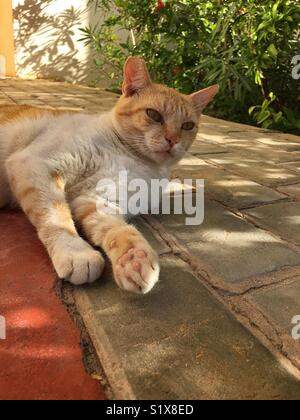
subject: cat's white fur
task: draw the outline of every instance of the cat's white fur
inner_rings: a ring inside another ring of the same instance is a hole
[[[71,210],[79,206],[81,201],[96,200],[100,196],[95,190],[96,185],[101,179],[106,178],[117,181],[121,169],[126,168],[129,179],[142,178],[150,185],[151,179],[163,178],[169,175],[169,165],[160,166],[147,164],[130,153],[120,142],[116,136],[112,112],[101,115],[69,114],[57,117],[50,115],[37,120],[25,119],[8,123],[0,127],[1,160],[0,171],[1,188],[0,197],[0,206],[13,202],[15,198],[9,189],[8,172],[14,172],[16,168],[27,177],[38,182],[38,188],[46,192],[50,189],[48,173],[55,172],[60,173],[65,181],[65,193]],[[56,249],[51,256],[57,271],[60,277],[69,279],[73,283],[77,285],[96,280],[101,274],[104,264],[100,254],[96,255],[89,245],[81,239],[74,239],[66,236],[57,241]],[[159,269],[158,258],[153,252],[153,263],[155,270],[148,270],[147,281],[142,290],[144,294],[152,289],[159,277]],[[49,223],[56,226],[60,226],[61,222],[56,211],[51,211],[51,203],[46,198],[44,205],[49,207]],[[79,261],[78,268],[71,277],[65,267],[69,264],[76,268],[76,262],[72,255]],[[84,259],[89,261],[89,273],[81,268]],[[131,291],[136,291],[129,283],[125,289]],[[26,161],[30,163],[26,170],[22,163]],[[58,195],[56,199],[63,199]],[[141,249],[146,249],[145,244]],[[148,253],[152,252],[149,247]]]
[[[0,125],[0,208],[15,201],[19,203],[31,221],[36,227],[40,238],[46,247],[59,276],[77,285],[94,281],[100,277],[104,266],[104,258],[79,236],[75,223],[79,223],[90,243],[103,249],[111,260],[116,281],[121,288],[129,291],[146,293],[153,288],[159,277],[159,267],[158,256],[143,236],[120,215],[113,216],[97,211],[95,206],[98,196],[96,184],[104,178],[117,181],[121,170],[126,169],[129,179],[143,178],[149,185],[152,179],[168,178],[171,166],[183,157],[197,133],[197,120],[202,110],[219,90],[214,86],[189,97],[182,97],[177,93],[159,85],[152,85],[144,61],[130,58],[125,67],[125,78],[122,98],[116,108],[109,112],[101,115],[71,114],[55,115],[44,113],[37,117],[15,118]],[[166,125],[151,123],[146,118],[144,109],[148,104],[160,107],[163,101],[165,109]],[[141,111],[134,109],[135,123],[130,125],[131,117],[126,115],[127,110],[134,108],[138,102],[132,95],[139,89],[146,89],[140,105]],[[195,120],[194,131],[184,133],[180,128],[186,117]],[[140,121],[147,128],[143,136],[135,134]],[[166,152],[173,141],[171,152]]]
[[[101,179],[106,178],[117,181],[121,170],[125,168],[128,173],[129,179],[143,179],[150,185],[152,179],[168,178],[170,171],[170,162],[160,165],[147,163],[140,159],[123,146],[116,134],[116,129],[114,124],[113,111],[101,115],[75,114],[68,114],[57,117],[50,115],[37,119],[23,119],[0,126],[1,161],[9,167],[12,161],[27,158],[31,160],[31,171],[39,178],[39,182],[43,182],[43,173],[58,171],[66,180],[66,193],[70,202],[80,195],[95,194],[95,187]],[[4,178],[7,183],[3,188],[8,187],[7,175],[1,178],[3,184]],[[47,181],[43,188],[48,188],[49,185]]]

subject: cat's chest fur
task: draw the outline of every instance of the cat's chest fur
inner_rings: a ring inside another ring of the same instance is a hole
[[[151,193],[151,183],[155,180],[167,179],[169,175],[169,168],[162,166],[152,165],[132,154],[116,139],[109,114],[100,117],[90,116],[74,116],[69,120],[56,121],[55,130],[62,132],[63,124],[65,128],[67,121],[69,129],[66,136],[63,140],[61,150],[57,150],[54,159],[58,167],[64,174],[66,181],[66,193],[70,200],[84,194],[89,194],[101,196],[105,186],[114,184],[116,188],[118,201],[120,191],[127,190],[128,199],[139,190],[139,186],[144,189],[144,194]],[[55,139],[54,127],[50,126],[47,130],[49,136]],[[108,198],[115,202],[113,197]],[[72,121],[74,125],[70,128]]]
[[[86,162],[85,170],[88,175],[83,174],[73,183],[67,188],[67,194],[70,200],[74,199],[78,196],[87,194],[98,198],[102,198],[111,202],[120,204],[125,196],[129,203],[131,199],[134,195],[138,194],[144,201],[148,199],[148,204],[142,208],[145,212],[151,205],[157,207],[160,201],[160,197],[157,197],[155,204],[151,199],[151,190],[153,181],[167,178],[168,174],[165,170],[156,170],[129,156],[113,153],[109,150],[102,150],[100,155],[93,156],[93,167],[89,172],[89,161]],[[92,174],[94,167],[98,167],[97,171]],[[127,216],[131,217],[130,210]]]
[[[2,152],[4,160],[14,153],[22,152],[24,156],[29,158],[33,168],[38,160],[42,163],[41,167],[50,174],[55,173],[61,175],[64,181],[67,200],[71,201],[82,195],[102,195],[101,188],[105,183],[109,184],[114,183],[119,190],[129,189],[128,198],[135,193],[130,188],[130,183],[139,183],[142,179],[150,191],[152,179],[162,179],[168,177],[168,169],[163,166],[152,165],[131,154],[116,136],[112,123],[111,114],[100,115],[70,114],[55,117],[46,115],[39,119],[27,119],[16,121],[0,128],[0,136],[2,147]]]

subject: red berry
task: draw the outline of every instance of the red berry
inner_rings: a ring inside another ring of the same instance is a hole
[[[165,4],[164,4],[163,0],[158,0],[157,6],[155,10],[155,13],[157,13],[163,9],[165,8]]]

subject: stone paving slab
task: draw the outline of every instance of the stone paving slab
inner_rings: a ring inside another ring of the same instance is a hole
[[[261,130],[255,127],[243,126],[243,129],[234,129],[235,123],[224,123],[206,116],[200,128],[199,138],[205,141],[209,141],[220,145],[230,151],[235,152],[244,157],[260,158],[262,163],[267,162],[282,163],[300,160],[300,141],[298,136],[291,135],[270,131]]]
[[[286,186],[285,186],[278,188],[278,191],[284,194],[286,194],[299,199],[300,197],[300,184],[292,184],[294,185]]]
[[[289,170],[289,164],[285,164],[285,166],[279,166],[279,165],[266,162],[263,163],[259,157],[254,157],[242,156],[236,153],[219,154],[214,156],[204,157],[205,160],[224,168],[229,171],[246,178],[250,178],[256,182],[268,186],[272,186],[289,185],[300,181],[300,170],[298,175],[291,170]],[[297,165],[300,167],[298,161]]]
[[[262,132],[262,135],[257,138],[257,141],[273,148],[273,147],[288,151],[300,151],[300,141],[299,136],[266,130],[266,131]]]
[[[288,266],[298,266],[300,272],[300,253],[291,248],[285,243],[279,239],[274,238],[271,234],[254,226],[231,212],[223,206],[214,201],[207,199],[205,203],[205,220],[201,226],[185,226],[185,216],[177,215],[156,217],[167,231],[172,232],[181,242],[187,246],[191,253],[208,264],[209,275],[217,274],[226,284],[230,285],[230,291],[236,285],[239,291],[239,284],[258,276],[273,272]]]
[[[122,372],[112,364],[106,363],[106,373],[118,398],[152,399],[296,399],[300,399],[300,382],[286,371],[267,349],[244,328],[228,311],[188,270],[187,266],[175,258],[165,257],[162,262],[163,266],[160,284],[151,294],[141,298],[127,294],[117,289],[111,278],[107,277],[105,281],[94,286],[76,290],[77,305],[92,335],[95,347],[104,360],[118,360],[122,367]]]
[[[160,238],[153,232],[149,226],[142,218],[138,217],[131,221],[132,224],[146,237],[147,237],[148,241],[155,251],[160,255],[167,254],[172,252],[171,248]]]
[[[202,136],[202,132],[205,139],[208,134],[212,141],[219,143],[223,143],[223,146],[240,141],[245,147],[250,145],[255,147],[259,147],[270,151],[274,149],[281,150],[290,151],[295,148],[299,147],[300,141],[299,136],[294,135],[271,130],[262,129],[257,127],[221,120],[207,116],[203,116],[201,125],[200,126],[200,136]],[[214,136],[211,138],[210,135]]]
[[[67,108],[84,111],[93,112],[102,112],[112,108],[116,101],[117,95],[106,91],[103,89],[97,89],[64,83],[37,80],[31,81],[24,81],[16,79],[8,79],[0,85],[0,91],[3,95],[0,99],[0,105],[11,104],[25,104],[37,106],[50,106],[56,108]]]
[[[249,149],[249,143],[245,140],[231,140],[233,141],[226,145],[227,149],[240,154],[242,158],[247,157],[260,158],[262,165],[264,162],[275,163],[285,163],[293,161],[300,161],[300,151],[292,151],[288,152],[284,150],[280,149],[271,148],[258,142],[254,142],[250,140],[251,147]]]
[[[295,316],[300,316],[300,274],[292,278],[288,284],[278,285],[275,287],[255,291],[251,293],[252,299],[257,303],[259,308],[264,311],[267,316],[284,331],[287,335],[291,336],[293,327],[292,320]]]
[[[253,218],[263,226],[270,230],[277,233],[281,237],[299,246],[300,244],[300,206],[299,202],[294,202],[290,203],[277,203],[270,206],[257,207],[257,208],[245,211],[245,213]]]
[[[218,154],[222,154],[227,152],[227,150],[212,142],[207,141],[203,140],[199,135],[197,140],[192,146],[190,150],[190,153],[194,155],[198,155],[202,156],[203,155]]]
[[[205,190],[210,193],[213,197],[229,206],[237,209],[248,208],[260,204],[268,203],[286,199],[286,196],[274,190],[259,184],[249,179],[234,174],[208,163],[201,159],[188,154],[173,171],[173,177],[183,179],[205,179]]]
[[[275,346],[296,366],[300,369],[300,343],[299,339],[300,327],[300,277],[299,273],[286,277],[283,283],[253,291],[243,298],[234,300],[243,315],[247,314],[249,321],[256,325],[259,330],[267,337],[272,340]]]
[[[300,161],[295,161],[297,162],[290,162],[282,164],[280,165],[283,167],[287,168],[288,170],[296,172],[298,174],[300,174]]]

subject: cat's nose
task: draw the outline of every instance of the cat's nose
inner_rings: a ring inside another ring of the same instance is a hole
[[[178,144],[180,140],[176,137],[166,136],[165,139],[169,144],[171,149],[177,144]]]

